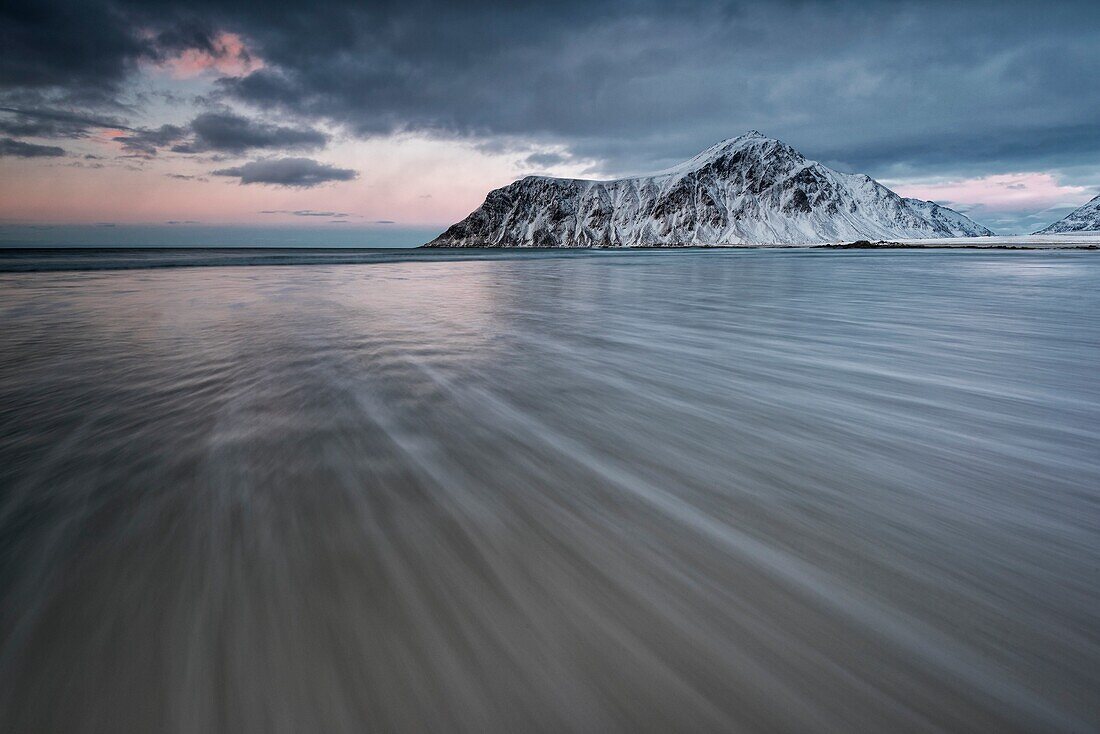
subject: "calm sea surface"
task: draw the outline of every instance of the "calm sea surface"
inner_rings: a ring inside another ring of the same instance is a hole
[[[1088,731],[1100,728],[1100,259],[1094,252],[749,251],[454,255],[410,255],[356,264],[220,265],[155,269],[156,255],[131,269],[0,272],[0,732],[637,731]],[[56,268],[55,256],[24,253],[20,270]]]

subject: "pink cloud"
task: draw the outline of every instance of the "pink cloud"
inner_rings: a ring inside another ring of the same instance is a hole
[[[194,49],[188,49],[176,56],[159,63],[156,68],[167,71],[176,79],[185,79],[197,76],[209,70],[232,76],[241,76],[264,66],[262,59],[249,51],[238,34],[223,31],[218,33],[212,40],[213,51]]]
[[[1074,202],[1082,203],[1090,197],[1090,190],[1086,187],[1062,185],[1050,173],[1022,172],[927,184],[897,184],[891,187],[904,196],[974,206],[982,206],[990,210],[1013,211],[1032,209],[1042,209]]]

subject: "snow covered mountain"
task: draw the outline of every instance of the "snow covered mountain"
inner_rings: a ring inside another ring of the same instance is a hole
[[[793,244],[869,239],[986,236],[994,233],[961,214],[931,202],[902,197],[866,176],[840,173],[808,159],[787,144],[753,131],[713,146],[678,166],[649,176],[603,181],[529,176],[490,193],[481,207],[425,246],[432,247],[604,247]]]
[[[1049,234],[1075,232],[1100,231],[1100,196],[1097,196],[1062,219],[1040,230],[1034,234]]]

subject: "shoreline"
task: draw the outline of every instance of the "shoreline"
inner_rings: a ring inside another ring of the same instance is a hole
[[[486,245],[468,246],[440,246],[426,243],[414,249],[451,251],[464,250],[550,251],[561,250],[616,250],[649,251],[655,250],[770,249],[968,249],[995,250],[1100,250],[1100,231],[1067,234],[1041,235],[1014,235],[953,238],[932,238],[889,240],[870,240],[866,239],[838,242],[723,244],[706,245],[702,244],[623,246],[538,247]]]
[[[507,261],[537,261],[545,259],[579,260],[591,258],[611,258],[650,255],[661,250],[671,258],[677,253],[692,256],[715,250],[713,257],[740,251],[747,257],[786,252],[792,257],[816,254],[823,256],[831,252],[898,252],[957,253],[1006,252],[1033,253],[1045,251],[1068,253],[1100,250],[1100,243],[1084,243],[1057,245],[1013,245],[997,243],[981,246],[963,244],[875,242],[854,242],[796,246],[717,246],[602,248],[523,248],[501,247],[427,248],[173,248],[0,248],[0,275],[57,272],[96,272],[185,268],[314,266]]]

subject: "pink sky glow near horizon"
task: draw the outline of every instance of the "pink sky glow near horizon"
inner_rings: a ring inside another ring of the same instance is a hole
[[[1094,195],[1088,187],[1061,184],[1052,173],[1040,172],[1020,172],[931,183],[896,183],[891,187],[898,193],[905,196],[970,207],[982,207],[987,210],[997,212],[1033,210],[1037,212],[1056,207],[1079,206]]]
[[[521,160],[532,152],[489,153],[472,144],[408,136],[336,142],[314,159],[359,172],[358,179],[305,189],[256,184],[242,185],[233,178],[212,175],[212,171],[236,164],[210,159],[194,160],[166,153],[152,158],[117,158],[121,150],[112,131],[105,132],[80,144],[98,158],[19,159],[5,157],[0,165],[0,221],[7,223],[84,224],[107,222],[123,224],[150,224],[184,220],[210,224],[317,224],[325,220],[261,212],[306,210],[342,212],[350,224],[389,221],[408,226],[444,226],[460,219],[481,204],[487,192],[534,171],[524,168]],[[556,169],[561,175],[580,175],[580,165]]]
[[[213,224],[261,224],[302,223],[302,216],[261,214],[273,210],[314,210],[346,213],[350,223],[386,220],[410,226],[439,226],[458,221],[482,202],[486,193],[527,173],[521,166],[522,155],[486,153],[469,144],[409,137],[344,142],[331,147],[320,159],[359,171],[359,179],[306,189],[240,184],[233,179],[211,175],[211,171],[229,164],[170,158],[111,160],[108,155],[119,152],[113,130],[88,144],[104,155],[102,160],[59,160],[46,163],[36,160],[4,159],[0,187],[0,218],[5,222],[68,224],[109,222],[142,224],[184,220]],[[993,212],[1034,211],[1081,205],[1094,195],[1088,187],[1062,184],[1049,172],[1021,172],[930,183],[889,182],[890,187],[902,195],[943,202],[949,206]],[[561,175],[580,175],[578,171],[561,171]]]

